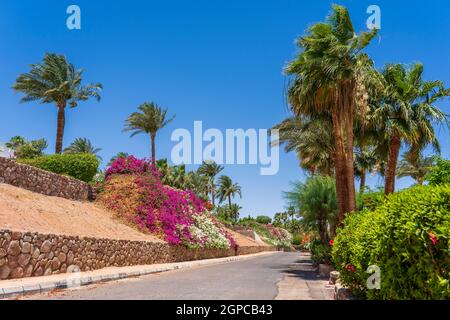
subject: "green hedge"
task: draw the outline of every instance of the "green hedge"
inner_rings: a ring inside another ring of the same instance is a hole
[[[386,202],[373,211],[364,211],[360,213],[350,215],[344,220],[345,227],[339,230],[334,242],[332,254],[335,266],[341,273],[341,281],[357,295],[362,295],[370,299],[450,299],[450,189],[450,184],[436,187],[425,186],[412,188],[402,192],[389,196]],[[370,265],[375,265],[381,268],[381,288],[377,290],[368,290],[366,284],[369,275],[366,271]]]
[[[20,159],[18,162],[36,167],[44,170],[63,175],[71,176],[72,177],[85,182],[91,182],[98,170],[99,162],[95,155],[89,154],[58,154],[54,155],[48,155],[31,159]]]

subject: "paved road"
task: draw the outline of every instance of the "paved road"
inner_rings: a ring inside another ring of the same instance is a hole
[[[136,299],[140,300],[151,299],[197,300],[207,300],[226,299],[239,300],[243,299],[266,300],[276,299],[278,292],[278,283],[292,274],[292,267],[299,263],[301,257],[299,253],[275,253],[245,260],[195,268],[168,272],[131,279],[127,279],[109,283],[84,287],[78,290],[58,292],[43,295],[27,297],[33,299]]]

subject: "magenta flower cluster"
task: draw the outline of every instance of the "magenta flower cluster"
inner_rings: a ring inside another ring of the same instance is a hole
[[[116,174],[142,174],[148,171],[151,166],[149,162],[144,159],[143,160],[135,158],[134,156],[129,156],[127,157],[121,157],[116,159],[110,166],[106,171],[105,176],[106,180],[110,176]]]
[[[191,190],[178,190],[162,184],[160,173],[156,167],[151,163],[145,160],[140,160],[133,157],[118,158],[107,171],[106,177],[108,177],[114,174],[131,174],[135,176],[135,182],[138,187],[140,203],[136,210],[135,222],[141,227],[147,229],[152,233],[161,235],[165,238],[167,242],[173,245],[202,246],[202,242],[191,234],[191,227],[195,225],[194,215],[204,215],[207,210],[205,201],[201,199]],[[221,234],[227,238],[231,247],[236,247],[236,243],[232,236],[216,222],[214,222]]]

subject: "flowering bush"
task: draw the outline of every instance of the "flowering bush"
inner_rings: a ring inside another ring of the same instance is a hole
[[[142,229],[150,232],[163,238],[172,245],[184,245],[191,248],[218,248],[225,249],[236,246],[233,238],[215,221],[206,212],[207,203],[198,197],[190,190],[184,191],[165,186],[161,181],[159,172],[154,165],[143,160],[139,160],[133,157],[116,159],[107,171],[107,179],[105,183],[104,192],[99,196],[99,201],[109,208],[115,210],[119,215],[136,224]]]
[[[142,174],[146,172],[149,168],[154,169],[152,173],[155,174],[157,171],[145,159],[141,160],[136,158],[133,156],[129,156],[127,157],[120,157],[113,161],[113,162],[110,166],[106,171],[105,178],[106,179],[112,175],[117,174]]]
[[[347,215],[344,229],[339,229],[333,245],[332,254],[334,265],[341,273],[341,282],[355,293],[371,299],[398,299],[402,300],[419,299],[450,299],[450,185],[443,185],[434,187],[426,186],[412,188],[389,196],[386,202],[372,211],[366,210],[355,214]],[[366,271],[370,265],[378,266],[381,270],[381,281],[380,290],[367,290],[367,280],[370,275]]]

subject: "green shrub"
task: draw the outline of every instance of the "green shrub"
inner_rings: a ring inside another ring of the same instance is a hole
[[[341,273],[341,281],[356,294],[365,296],[370,299],[450,299],[450,252],[449,248],[450,240],[450,184],[436,187],[425,186],[412,188],[388,197],[387,201],[372,211],[367,210],[357,214],[350,215],[344,220],[345,227],[339,230],[334,242],[332,255],[335,266]],[[366,271],[370,265],[377,265],[381,270],[381,290],[367,290],[366,283],[369,276]]]
[[[359,210],[361,210],[368,209],[373,210],[377,207],[382,204],[386,201],[386,197],[385,193],[384,188],[380,188],[379,190],[374,191],[369,189],[369,190],[361,194],[358,194],[357,199],[357,203]]]
[[[426,177],[427,182],[428,181],[430,185],[434,185],[449,184],[450,182],[450,160],[443,159],[439,157],[436,160],[436,165],[432,167],[432,168],[430,172]]]
[[[302,244],[302,236],[298,234],[296,234],[295,236],[294,234],[292,241],[292,245],[297,246],[303,245]]]
[[[256,222],[260,223],[261,224],[269,224],[273,221],[272,220],[270,217],[266,216],[259,216],[256,218]]]
[[[57,154],[55,155],[50,155],[39,157],[32,159],[20,159],[18,162],[39,168],[44,170],[63,175],[71,176],[72,177],[85,182],[91,182],[98,170],[99,162],[94,154]]]
[[[328,244],[324,244],[320,241],[319,240],[315,240],[309,243],[308,249],[309,249],[311,253],[311,257],[314,262],[318,264],[331,264],[331,246]]]

